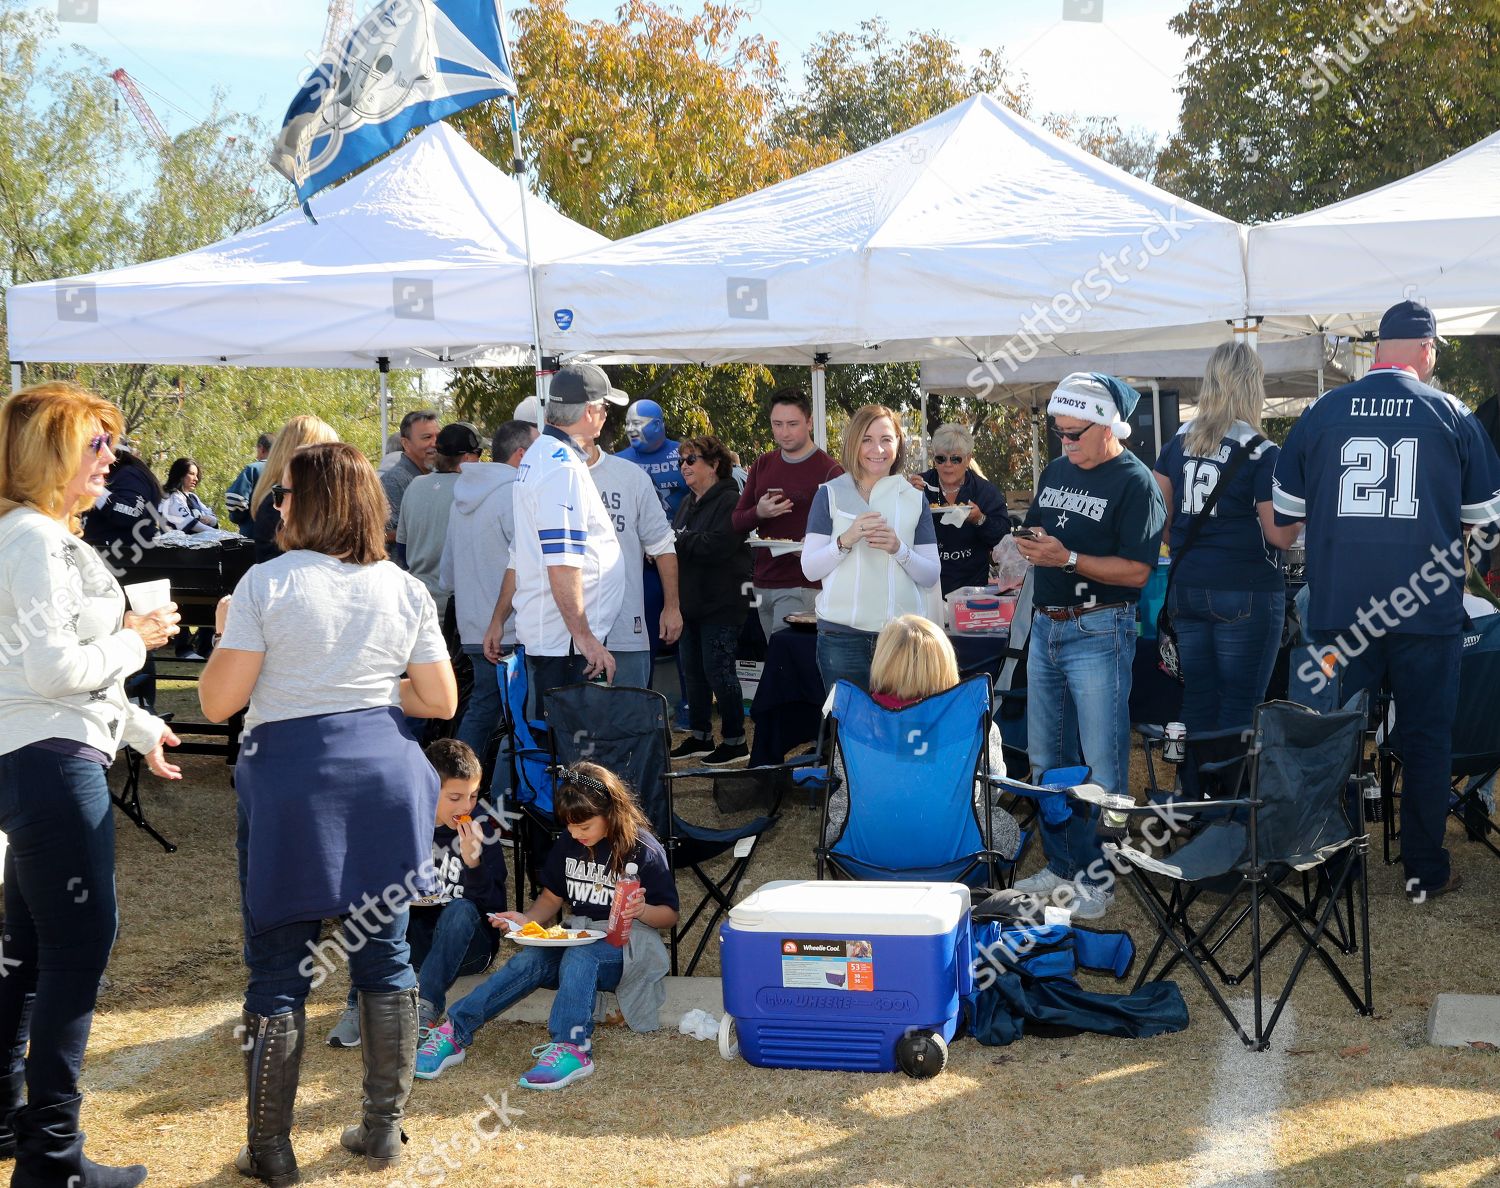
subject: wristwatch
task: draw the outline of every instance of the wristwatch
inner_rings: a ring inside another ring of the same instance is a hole
[[[1065,573],[1073,574],[1076,570],[1079,556],[1076,550],[1070,550],[1067,560],[1062,568]]]

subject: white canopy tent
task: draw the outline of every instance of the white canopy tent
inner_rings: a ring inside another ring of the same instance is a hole
[[[389,157],[321,195],[314,204],[315,226],[296,209],[241,234],[186,254],[96,274],[17,286],[7,292],[11,357],[16,361],[364,368],[529,364],[534,336],[519,187],[514,178],[493,166],[444,123],[425,130]],[[531,196],[526,208],[534,257],[543,261],[592,248],[608,241]]]
[[[1436,312],[1443,335],[1500,334],[1500,135],[1499,131],[1467,149],[1409,177],[1321,209],[1248,230],[1248,310],[1267,317],[1261,331],[1270,337],[1319,331],[1356,337],[1375,332],[1383,310],[1406,298],[1422,300]]]
[[[547,353],[710,363],[742,361],[814,364],[814,397],[821,395],[819,364],[980,358],[1037,343],[1068,352],[1212,344],[1244,313],[1243,228],[1119,170],[1019,117],[983,94],[862,152],[734,201],[542,268],[543,341]]]

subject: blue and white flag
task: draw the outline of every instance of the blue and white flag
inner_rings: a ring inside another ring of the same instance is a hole
[[[409,130],[431,123],[491,98],[517,94],[502,32],[499,0],[383,0],[356,26],[336,60],[321,60],[289,107],[270,162],[293,183],[302,202],[398,145]]]

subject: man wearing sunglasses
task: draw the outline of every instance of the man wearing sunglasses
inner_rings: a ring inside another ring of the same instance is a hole
[[[1022,555],[1035,567],[1027,674],[1028,752],[1034,775],[1081,760],[1091,768],[1092,781],[1109,793],[1128,794],[1130,736],[1128,707],[1135,650],[1137,601],[1156,563],[1165,519],[1164,501],[1150,470],[1121,444],[1139,396],[1128,384],[1102,373],[1075,373],[1065,378],[1049,400],[1048,411],[1063,454],[1045,468],[1017,544]],[[1112,903],[1111,885],[1098,834],[1099,811],[1074,809],[1068,822],[1041,827],[1047,866],[1014,886],[1018,893],[1062,899],[1058,889],[1071,883],[1068,905],[1078,919],[1098,918]]]

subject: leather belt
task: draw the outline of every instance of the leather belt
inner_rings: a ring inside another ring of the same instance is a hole
[[[1036,611],[1054,621],[1065,622],[1096,611],[1123,608],[1131,604],[1121,601],[1108,603],[1083,604],[1067,607],[1035,607]]]

